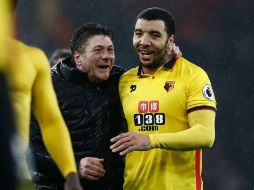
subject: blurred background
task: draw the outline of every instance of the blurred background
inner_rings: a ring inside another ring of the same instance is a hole
[[[166,8],[174,14],[176,25],[176,43],[180,48],[185,58],[205,69],[211,80],[218,104],[218,109],[216,123],[216,140],[212,149],[204,150],[203,159],[204,190],[247,190],[254,189],[254,108],[254,76],[254,24],[253,1],[249,0],[146,0],[47,0],[40,1],[29,0],[19,0],[16,16],[17,20],[17,37],[28,44],[39,47],[45,51],[49,58],[54,50],[60,48],[68,48],[72,32],[84,22],[99,22],[112,28],[114,33],[114,41],[117,59],[116,64],[123,66],[128,69],[137,65],[137,59],[132,47],[132,36],[136,16],[142,9],[154,6]]]

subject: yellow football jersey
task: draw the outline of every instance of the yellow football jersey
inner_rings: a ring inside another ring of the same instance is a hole
[[[189,128],[187,114],[190,112],[201,109],[212,110],[216,110],[216,103],[212,88],[208,77],[204,70],[183,58],[181,58],[176,61],[173,60],[161,67],[152,75],[142,74],[141,67],[137,67],[127,72],[121,77],[119,85],[119,90],[124,112],[128,125],[128,130],[139,133],[146,134],[174,133],[183,131]],[[151,190],[155,189],[162,190],[202,190],[201,167],[202,155],[201,150],[187,151],[177,151],[161,149],[153,149],[148,151],[137,151],[127,154],[126,161],[124,190]]]
[[[6,0],[1,0],[0,3],[0,21],[1,25],[0,30],[0,71],[3,70],[4,70],[4,66],[6,63],[8,49],[6,46],[6,39],[10,36],[12,35],[12,30],[9,14],[9,2]]]

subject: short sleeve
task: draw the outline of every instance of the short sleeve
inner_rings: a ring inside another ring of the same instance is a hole
[[[215,97],[210,80],[209,80],[208,76],[205,71],[200,68],[198,68],[192,75],[190,80],[189,81],[187,89],[187,112],[189,112],[198,109],[207,109],[216,110],[216,102]]]

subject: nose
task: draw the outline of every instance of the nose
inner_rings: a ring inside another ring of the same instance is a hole
[[[144,45],[145,46],[150,45],[150,38],[148,34],[144,33],[140,39],[140,45]]]
[[[102,59],[110,59],[114,58],[114,52],[113,52],[106,50],[104,51],[103,51],[102,55]]]

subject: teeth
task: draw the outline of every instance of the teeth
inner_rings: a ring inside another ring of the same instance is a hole
[[[152,54],[151,53],[147,52],[141,52],[141,54],[148,55]]]
[[[141,54],[150,55],[151,53],[152,52],[146,51],[141,50],[140,52]]]

